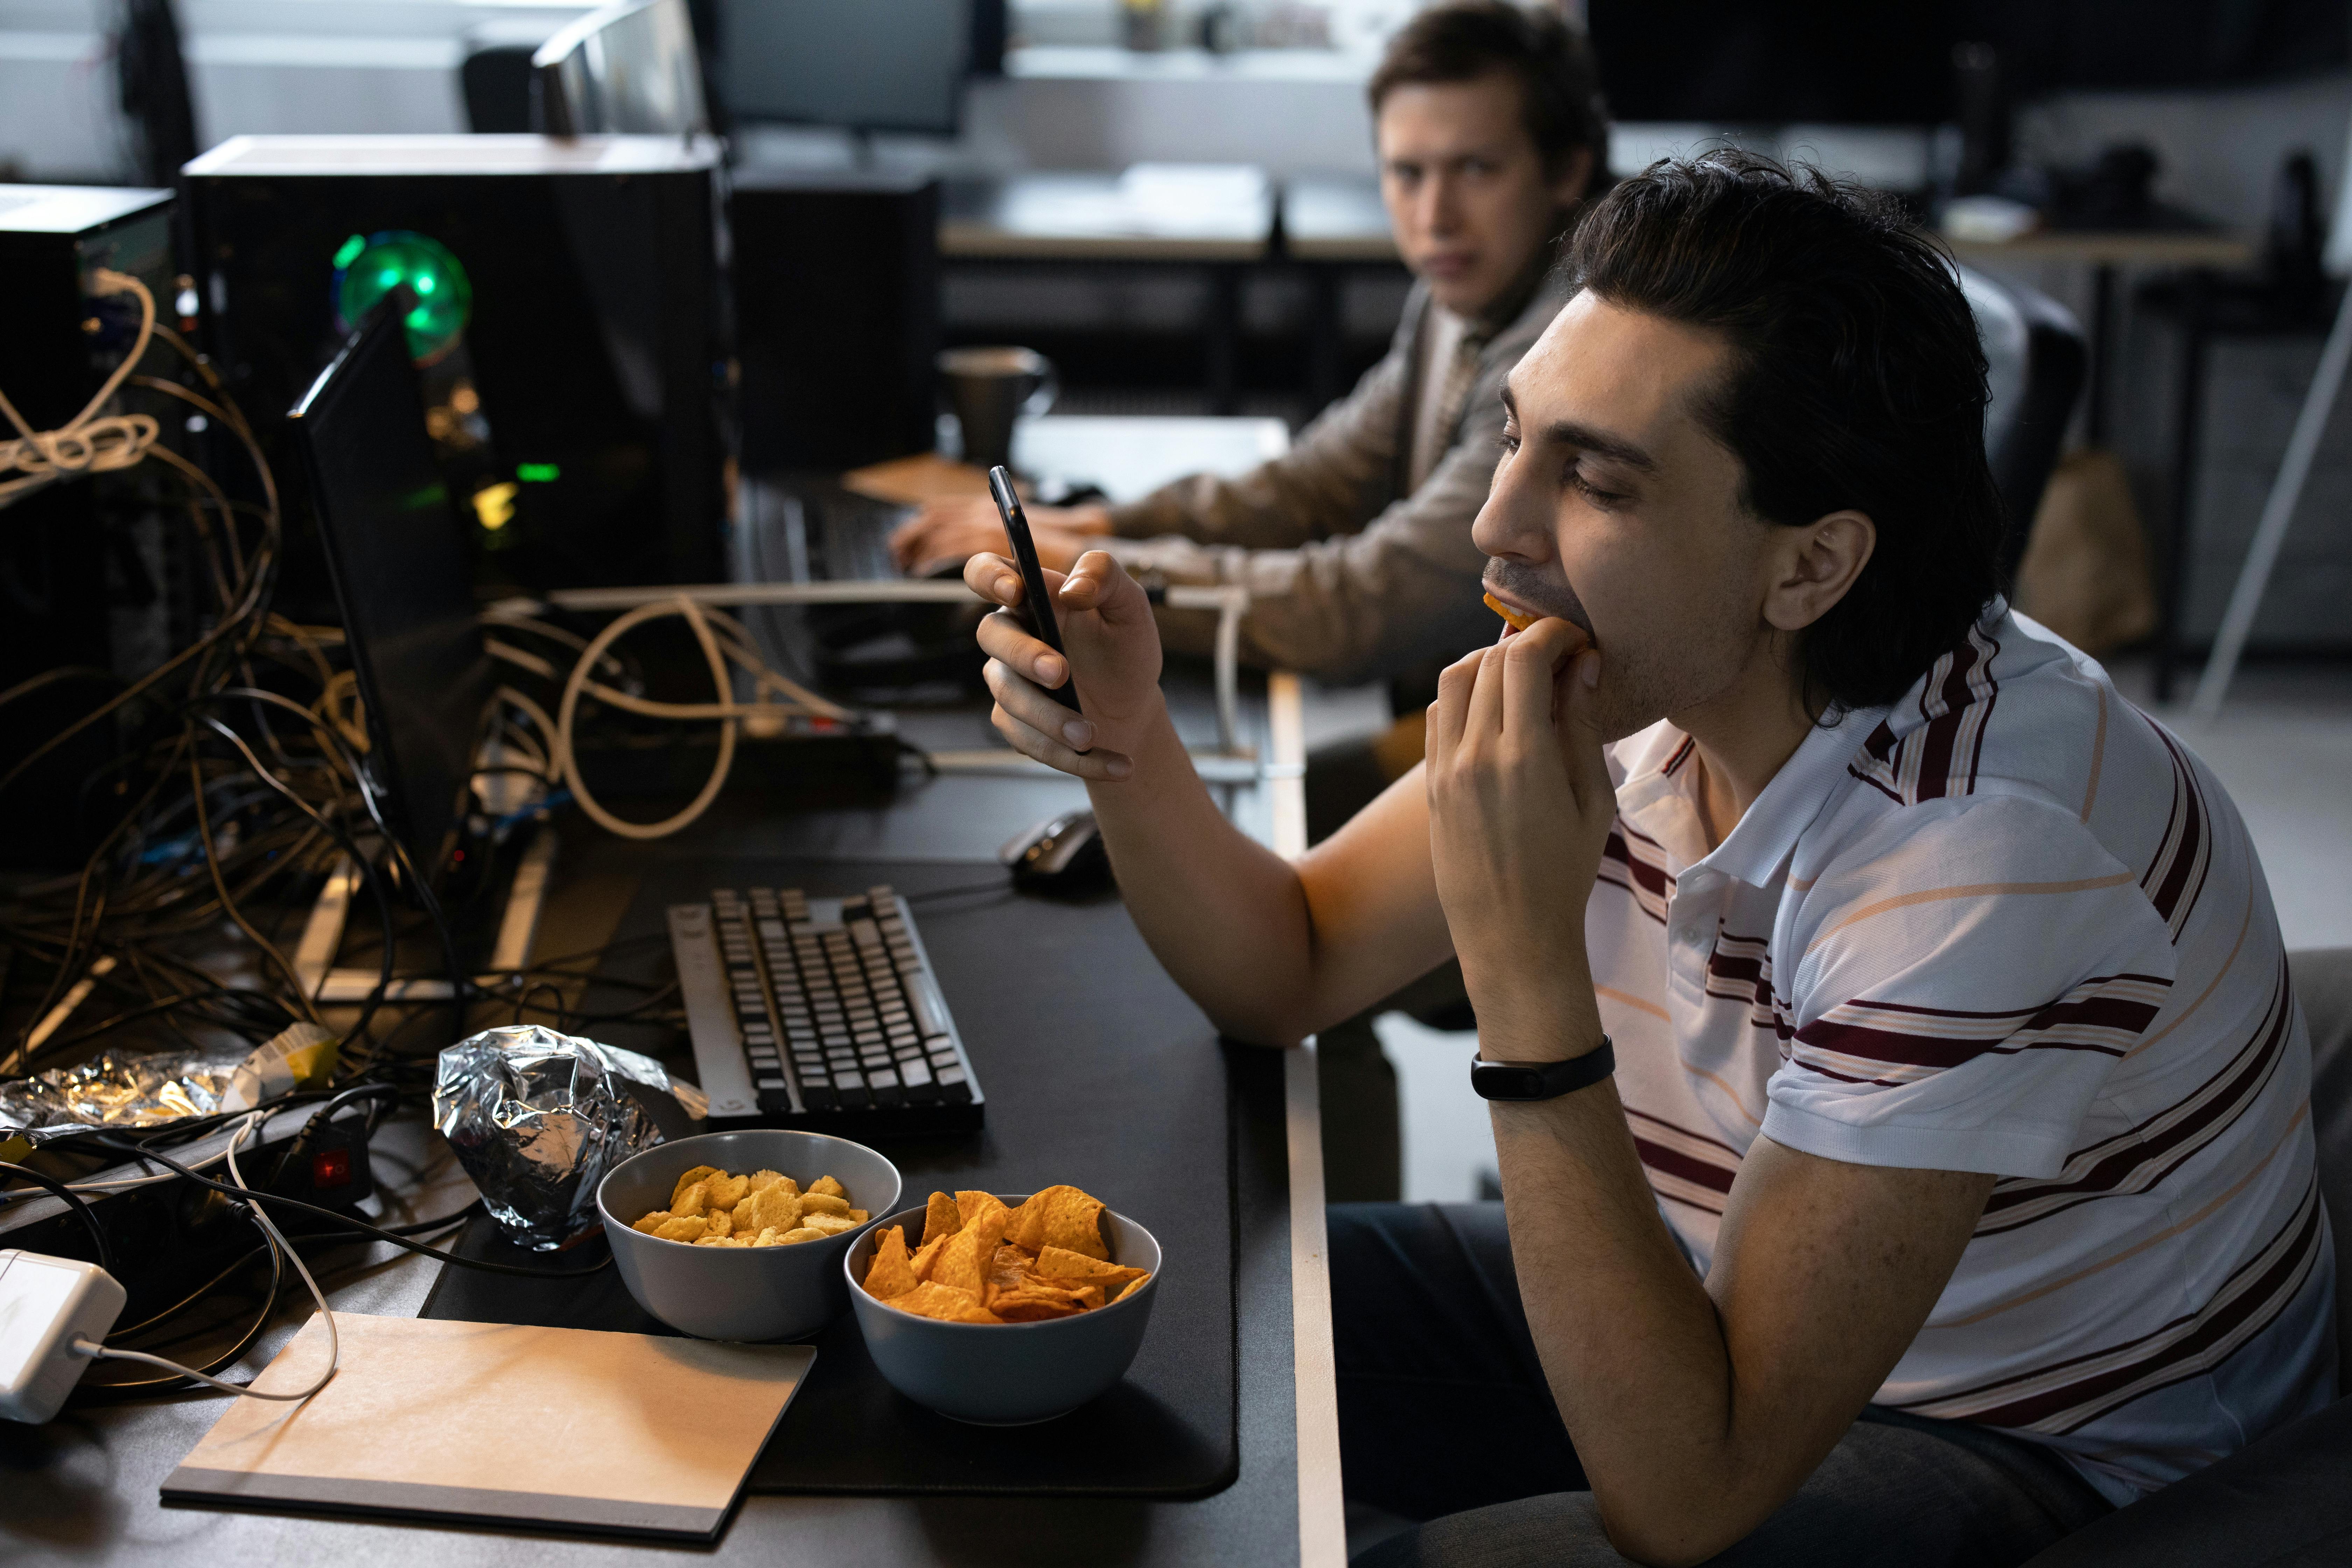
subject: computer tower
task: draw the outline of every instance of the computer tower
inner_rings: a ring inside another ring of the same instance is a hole
[[[737,344],[741,374],[742,458],[748,472],[834,471],[933,449],[937,407],[935,360],[940,345],[939,223],[940,191],[938,181],[877,174],[779,173],[739,170],[730,203]]]
[[[716,143],[704,137],[426,136],[235,137],[183,170],[211,349],[257,426],[281,477],[294,469],[283,420],[383,288],[405,281],[424,294],[409,329],[446,479],[470,520],[480,575],[527,588],[709,581],[721,575],[730,351],[717,255]],[[296,510],[280,603],[330,611],[332,603],[310,521]]]
[[[0,691],[53,671],[73,670],[0,709],[0,776],[118,689],[158,664],[192,611],[173,580],[178,543],[156,512],[154,476],[139,468],[50,483],[0,507]],[[58,429],[78,416],[136,342],[142,312],[134,296],[93,294],[91,275],[101,268],[136,277],[150,289],[164,325],[176,319],[170,191],[0,184],[0,390],[35,431]],[[58,868],[78,865],[112,819],[103,784],[118,743],[115,727],[100,722],[54,751],[0,792],[0,868]],[[162,416],[165,440],[184,443],[182,419],[169,416],[160,396],[130,393],[137,406]],[[158,344],[148,363],[161,372],[166,356]],[[18,433],[0,424],[0,439]]]

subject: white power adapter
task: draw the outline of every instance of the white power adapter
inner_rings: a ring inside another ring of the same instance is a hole
[[[0,1418],[40,1425],[51,1419],[92,1362],[89,1352],[74,1350],[77,1341],[102,1343],[127,1300],[123,1287],[98,1265],[11,1249],[0,1249]]]

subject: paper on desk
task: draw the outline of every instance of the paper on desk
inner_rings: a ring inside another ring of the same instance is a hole
[[[298,1405],[237,1399],[161,1489],[165,1501],[466,1518],[509,1525],[715,1539],[754,1461],[815,1358],[811,1347],[735,1344],[636,1334],[340,1313],[341,1369],[322,1392]],[[256,1381],[264,1389],[304,1387],[328,1355],[325,1324],[316,1315]]]

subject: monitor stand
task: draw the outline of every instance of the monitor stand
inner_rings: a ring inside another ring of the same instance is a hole
[[[347,854],[339,858],[310,912],[292,961],[297,976],[307,994],[321,1004],[359,1004],[374,991],[381,978],[381,967],[333,968],[352,900],[361,889],[362,872]],[[556,856],[558,835],[551,824],[536,824],[510,882],[483,984],[493,985],[528,963]],[[383,994],[386,1002],[422,1002],[450,999],[451,988],[446,978],[395,978]]]

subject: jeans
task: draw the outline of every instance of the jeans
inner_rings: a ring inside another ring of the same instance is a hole
[[[1381,1568],[1513,1568],[1538,1564],[1617,1564],[1627,1561],[1612,1549],[1538,1363],[1518,1294],[1500,1203],[1443,1205],[1333,1205],[1328,1215],[1340,1441],[1349,1501],[1421,1523],[1361,1552],[1354,1562]],[[1789,1501],[1746,1539],[1710,1561],[1747,1568],[1893,1563],[1904,1568],[2011,1568],[2111,1507],[2054,1453],[1988,1429],[1870,1407]]]

